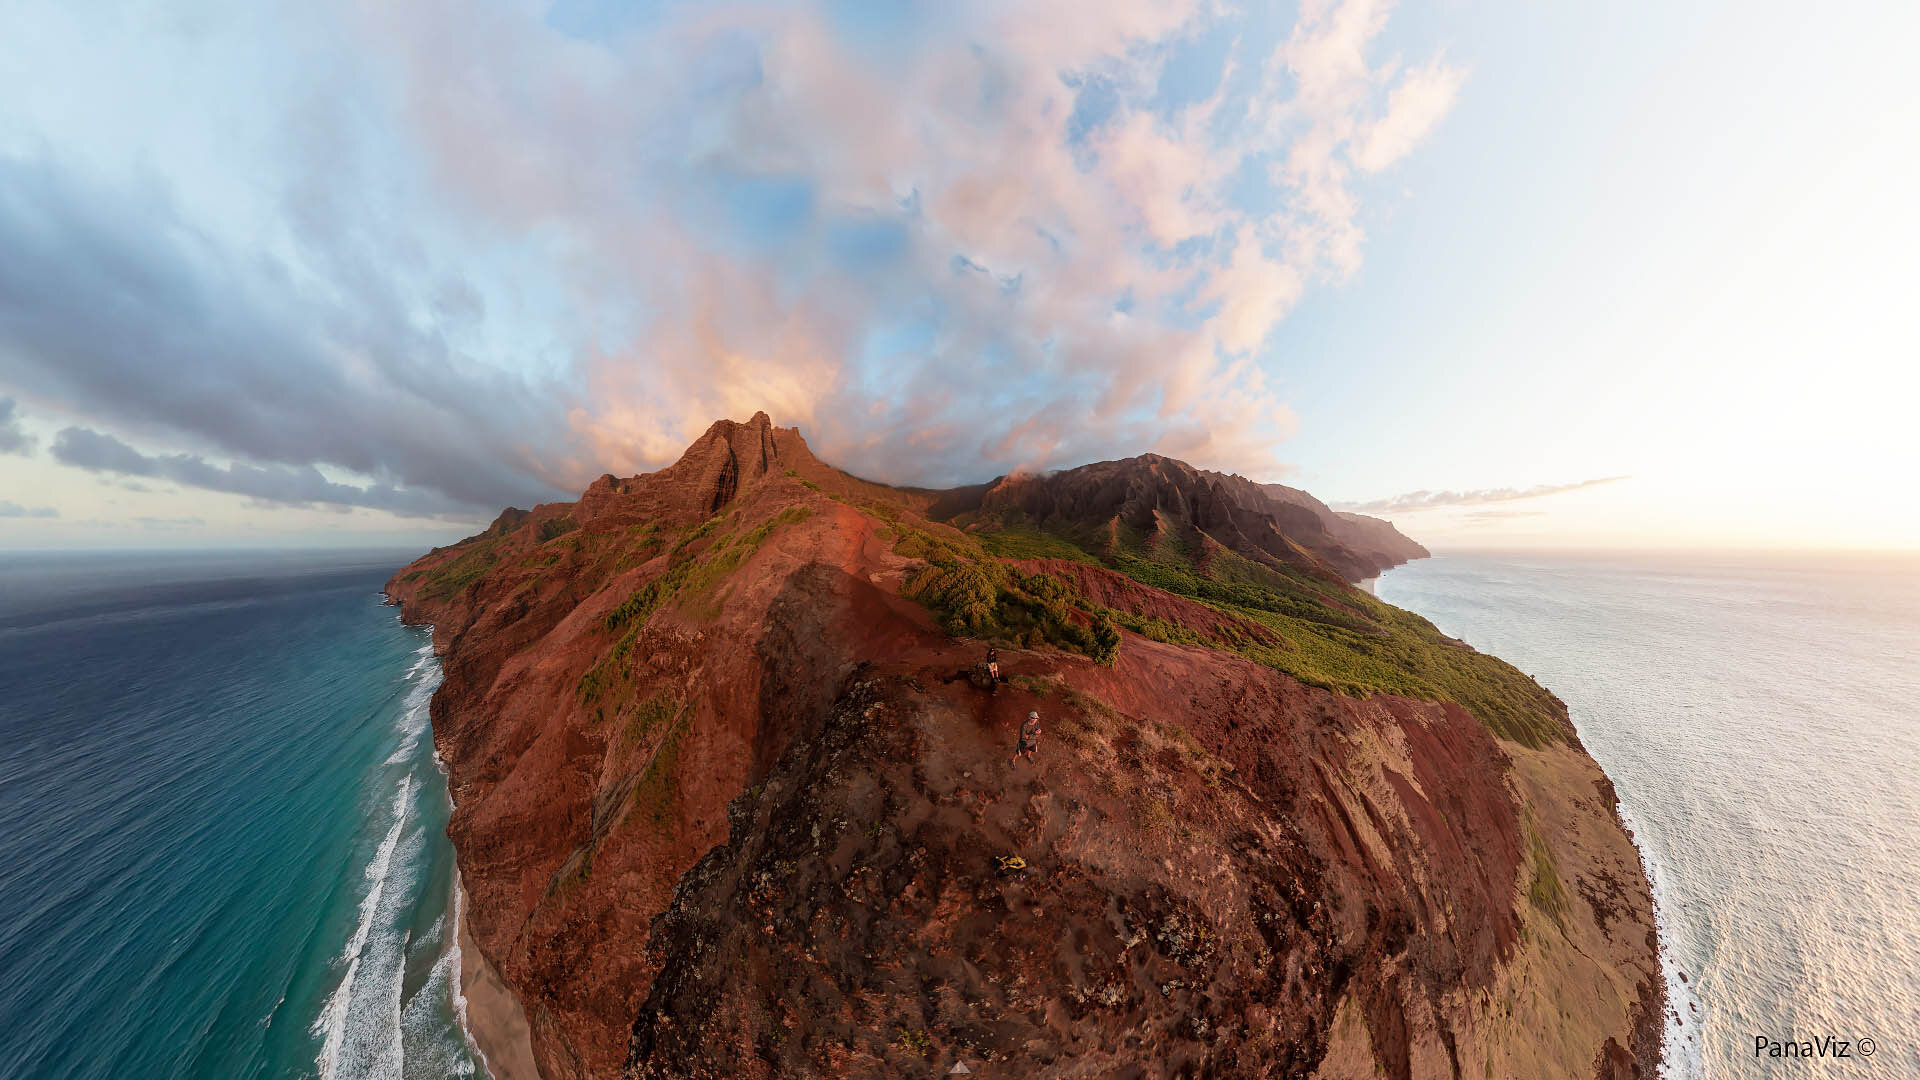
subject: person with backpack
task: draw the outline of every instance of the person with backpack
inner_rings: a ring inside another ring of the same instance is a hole
[[[1034,760],[1037,750],[1037,741],[1041,732],[1040,718],[1037,711],[1030,711],[1027,718],[1021,725],[1017,747],[1011,763],[1017,764],[1023,756],[1030,762]]]

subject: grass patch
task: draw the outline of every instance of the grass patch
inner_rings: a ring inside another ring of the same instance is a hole
[[[1064,684],[1057,680],[1027,674],[1013,675],[1007,682],[1014,687],[1044,699],[1050,696]]]
[[[1528,831],[1528,854],[1533,867],[1533,876],[1529,888],[1529,899],[1535,908],[1547,915],[1564,930],[1564,919],[1567,903],[1565,889],[1557,873],[1551,851],[1542,837],[1529,824]]]
[[[1150,835],[1160,835],[1170,831],[1174,823],[1174,812],[1163,799],[1151,794],[1139,792],[1133,805],[1136,826],[1142,831]]]
[[[1254,562],[1206,540],[1191,543],[1160,536],[1150,539],[1116,525],[1098,558],[1073,535],[1054,533],[1041,542],[1027,526],[1013,526],[1002,550],[1030,553],[1076,548],[1082,561],[1098,561],[1143,584],[1191,599],[1235,618],[1202,628],[1111,609],[1097,612],[1106,622],[1162,642],[1227,650],[1313,685],[1356,698],[1386,692],[1424,700],[1450,701],[1464,706],[1499,736],[1533,747],[1561,742],[1566,736],[1551,694],[1509,664],[1453,641],[1419,616],[1297,570]],[[961,622],[985,614],[988,592],[980,580],[953,580],[955,595],[935,598]],[[1000,544],[992,525],[984,524],[978,542],[984,551]],[[1261,641],[1237,621],[1243,620],[1268,630],[1273,640]]]
[[[1077,544],[1055,535],[1029,527],[1018,526],[982,532],[979,536],[979,543],[989,553],[999,558],[1028,560],[1041,559],[1057,559],[1100,565],[1099,560]]]
[[[656,827],[664,827],[671,822],[675,796],[679,788],[678,776],[682,749],[687,730],[684,723],[676,722],[662,741],[634,789],[632,798],[634,811],[646,815]]]
[[[421,590],[421,598],[434,601],[449,600],[462,593],[497,564],[502,537],[489,537],[475,542],[454,559],[425,572],[425,580]]]
[[[622,750],[630,750],[637,746],[658,726],[672,719],[680,710],[680,704],[663,693],[657,693],[644,701],[627,720],[622,730]]]
[[[975,538],[946,526],[925,526],[902,518],[897,509],[878,504],[872,512],[888,521],[897,536],[894,553],[926,563],[907,580],[904,592],[931,610],[949,634],[1030,647],[1050,645],[1083,654],[1109,666],[1117,655],[1121,635],[1103,610],[1086,602],[1073,584],[1047,573],[1024,575],[1000,560]]]

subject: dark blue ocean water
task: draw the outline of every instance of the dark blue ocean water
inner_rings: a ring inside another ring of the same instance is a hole
[[[1443,629],[1530,672],[1564,699],[1586,746],[1612,778],[1655,881],[1671,1000],[1681,1022],[1668,1021],[1669,1078],[1722,1080],[1770,1077],[1920,1078],[1920,680],[1920,556],[1706,555],[1609,556],[1461,554],[1416,562],[1384,574],[1375,589],[1382,599],[1425,615]],[[1755,1056],[1755,1040],[1815,1042],[1826,1036],[1873,1041],[1874,1055],[1816,1060]]]
[[[0,554],[0,1078],[446,1077],[476,1075],[477,1064],[459,1022],[453,856],[443,833],[450,805],[428,729],[426,702],[439,678],[424,629],[402,627],[378,592],[404,555]]]

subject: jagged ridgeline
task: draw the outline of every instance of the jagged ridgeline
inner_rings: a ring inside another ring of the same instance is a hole
[[[1427,552],[1379,519],[1333,512],[1303,491],[1202,470],[1156,454],[938,492],[868,483],[818,462],[799,438],[756,423],[730,426],[755,435],[749,468],[717,466],[704,499],[670,501],[647,520],[597,518],[586,531],[566,512],[506,510],[486,532],[436,552],[437,563],[410,572],[427,598],[447,601],[499,566],[523,590],[541,570],[555,569],[580,588],[644,564],[658,568],[605,618],[608,652],[580,683],[590,701],[618,678],[649,616],[666,606],[694,616],[715,612],[729,576],[776,528],[804,519],[823,498],[876,518],[893,553],[915,563],[902,590],[925,605],[951,635],[1004,645],[1057,647],[1110,664],[1122,645],[1121,628],[1154,640],[1227,651],[1349,697],[1389,693],[1460,703],[1502,737],[1533,747],[1565,737],[1564,707],[1529,676],[1442,633],[1422,617],[1384,603],[1350,584]],[[742,482],[769,486],[776,496],[744,507],[737,498]],[[717,424],[674,469],[688,471],[702,445],[735,436]],[[581,503],[638,483],[608,476],[595,483]],[[1157,593],[1192,601],[1170,608]],[[1153,591],[1127,589],[1113,575]]]

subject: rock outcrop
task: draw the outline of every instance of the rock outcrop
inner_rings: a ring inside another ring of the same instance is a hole
[[[446,673],[432,716],[456,805],[450,828],[470,897],[473,938],[525,1004],[544,1077],[937,1076],[962,1063],[975,1076],[1652,1077],[1663,1009],[1647,884],[1604,777],[1580,747],[1559,701],[1518,673],[1342,583],[1407,552],[1254,484],[1152,457],[944,493],[883,488],[837,472],[763,415],[715,425],[670,469],[595,482],[577,503],[540,506],[404,569],[388,586],[407,619],[431,623]],[[1038,760],[1012,761],[1015,730],[1030,710],[1043,716]],[[987,641],[999,643],[1006,683],[969,678]]]

